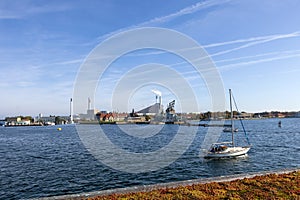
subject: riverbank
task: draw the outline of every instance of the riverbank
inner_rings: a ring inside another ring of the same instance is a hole
[[[71,195],[52,197],[45,199],[86,199],[90,200],[127,199],[300,199],[300,169],[296,170],[290,170],[274,172],[270,172],[219,177],[204,179],[191,180],[171,183],[159,184],[147,186],[142,186],[126,188],[101,191],[75,195]]]

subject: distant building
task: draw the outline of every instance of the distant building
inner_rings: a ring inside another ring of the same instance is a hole
[[[37,120],[37,122],[40,122],[45,125],[55,125],[55,116],[51,116],[50,114],[50,116],[46,116],[44,117],[41,115],[40,114]]]
[[[30,125],[31,121],[31,119],[24,118],[20,117],[7,117],[5,120],[7,125],[15,126],[16,124],[16,126],[19,125]]]
[[[83,120],[92,121],[97,120],[96,115],[99,111],[97,109],[93,109],[92,107],[91,100],[88,96],[87,102],[88,101],[87,107],[87,111],[86,114],[79,114],[78,117],[79,119],[77,120]]]
[[[147,116],[152,116],[160,114],[163,112],[163,107],[160,103],[156,103],[143,109],[136,112],[137,115],[142,116],[149,115]]]
[[[52,125],[63,124],[67,124],[70,120],[70,116],[51,116],[53,115],[43,117],[40,113],[36,120],[36,122],[40,123],[44,125]]]
[[[86,114],[79,114],[79,118],[82,120],[86,120],[91,121],[98,119],[96,117],[96,115],[99,111],[95,109],[88,109]]]
[[[128,113],[124,113],[126,112],[122,113],[115,113],[114,117],[115,115],[115,121],[123,121],[128,117]]]
[[[237,116],[233,116],[237,118],[249,119],[253,117],[253,114],[251,113],[241,112],[243,113],[239,113]]]
[[[98,110],[94,109],[90,109],[86,111],[88,112],[87,113],[86,118],[90,120],[95,120],[96,119],[96,115],[98,112]]]
[[[108,113],[98,112],[96,115],[96,117],[98,121],[107,122],[111,122],[115,121],[115,114],[113,113]]]
[[[125,119],[125,121],[132,123],[140,122],[145,121],[145,117],[141,116],[138,115],[134,110],[133,108],[131,113],[129,113],[129,114]]]

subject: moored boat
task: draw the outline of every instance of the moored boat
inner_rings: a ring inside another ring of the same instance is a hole
[[[234,140],[234,133],[238,131],[234,128],[233,114],[232,105],[232,94],[231,89],[229,89],[230,101],[231,121],[231,127],[228,127],[223,130],[225,132],[231,131],[231,141],[227,142],[213,143],[204,158],[227,158],[240,156],[245,155],[247,154],[251,147],[251,146],[247,137],[243,124],[242,125],[248,144],[247,146],[236,146]]]
[[[240,147],[236,146],[232,146],[231,143],[224,142],[222,143],[215,143],[211,146],[210,150],[204,158],[226,158],[235,157],[239,156],[246,155],[250,149],[250,146],[246,146]]]
[[[231,127],[229,128],[227,127],[223,129],[223,132],[232,132],[232,128]],[[234,132],[238,132],[238,128],[234,128],[233,131]]]

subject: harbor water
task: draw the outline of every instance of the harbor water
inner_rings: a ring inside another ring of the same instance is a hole
[[[300,118],[280,119],[282,127],[278,126],[279,119],[243,120],[252,147],[247,156],[233,159],[207,160],[198,156],[208,127],[197,127],[197,133],[188,149],[174,162],[169,165],[158,170],[140,173],[129,173],[117,170],[105,165],[94,157],[83,144],[74,125],[59,126],[61,130],[57,130],[58,126],[32,127],[0,127],[0,199],[26,199],[95,191],[133,186],[161,183],[237,174],[296,168],[300,168]],[[125,150],[139,153],[155,151],[167,145],[175,136],[179,125],[165,125],[162,132],[147,138],[141,138],[137,139],[124,133],[117,125],[101,125],[112,142]],[[97,129],[99,125],[76,125],[83,126]],[[238,134],[242,134],[242,129],[237,122]],[[184,127],[187,132],[192,127]],[[223,131],[219,126],[215,131]],[[143,163],[137,163],[141,168]],[[139,125],[143,126],[156,126],[154,125]]]

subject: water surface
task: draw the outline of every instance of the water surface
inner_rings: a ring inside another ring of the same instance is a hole
[[[187,151],[174,163],[158,171],[133,174],[118,171],[104,165],[92,156],[82,143],[76,131],[75,126],[61,126],[63,131],[57,131],[57,126],[41,127],[0,127],[0,199],[24,199],[67,194],[71,194],[92,191],[131,186],[201,178],[245,173],[294,168],[300,168],[300,117],[291,119],[282,119],[282,128],[277,127],[279,119],[255,120],[245,120],[244,123],[251,142],[253,146],[246,157],[222,160],[205,160],[199,157],[200,147],[208,128],[199,127],[195,138]],[[174,125],[165,126],[160,133],[148,138],[139,138],[122,133],[118,126],[110,125],[103,125],[111,141],[125,150],[138,153],[154,151],[161,148],[170,142],[178,130],[178,126]],[[223,135],[221,139],[227,139],[228,135]],[[240,130],[242,128],[237,124]]]

